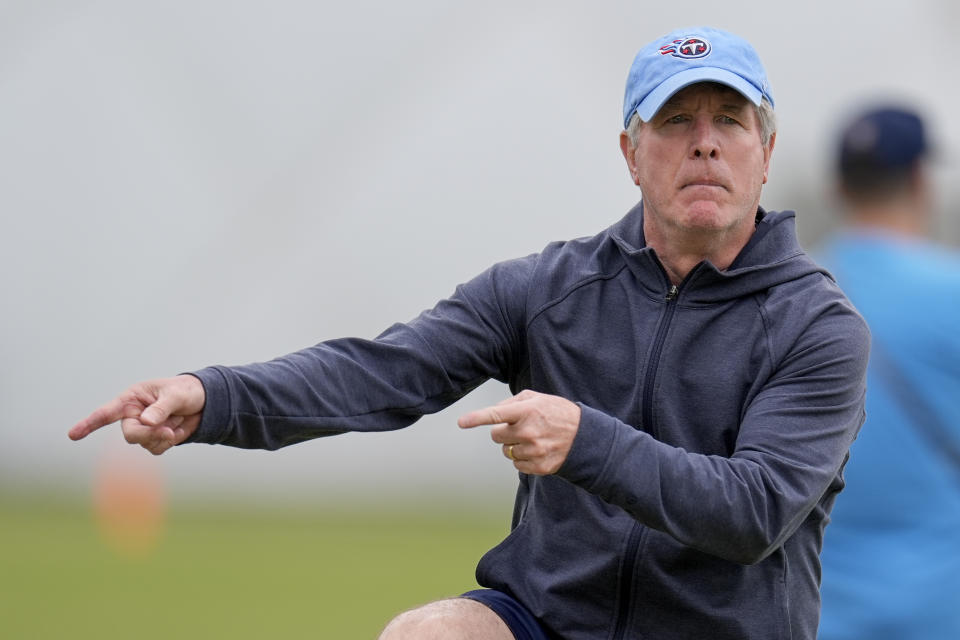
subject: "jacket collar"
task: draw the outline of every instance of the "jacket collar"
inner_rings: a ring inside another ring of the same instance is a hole
[[[826,274],[803,251],[796,236],[794,211],[774,212],[759,208],[757,214],[757,229],[728,269],[721,271],[707,260],[696,266],[682,283],[680,295],[686,303],[713,303],[766,290],[772,286],[818,272]],[[670,287],[667,275],[653,248],[646,245],[643,229],[643,205],[642,200],[607,231],[631,270],[654,295],[658,296]]]

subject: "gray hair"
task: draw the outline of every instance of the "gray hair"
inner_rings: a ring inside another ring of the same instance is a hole
[[[763,98],[760,105],[756,108],[761,130],[761,139],[764,146],[768,145],[773,135],[776,131],[776,117],[773,107],[767,99]],[[636,145],[641,127],[644,123],[636,112],[631,117],[626,131],[632,144]]]

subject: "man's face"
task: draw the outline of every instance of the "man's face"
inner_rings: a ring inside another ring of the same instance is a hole
[[[762,144],[760,124],[756,108],[740,93],[720,85],[705,83],[690,86],[679,92],[659,110],[652,120],[641,127],[635,147],[624,137],[621,143],[631,174],[643,193],[645,225],[654,224],[661,233],[678,233],[721,234],[752,229],[762,186],[766,181],[774,139],[766,145]]]

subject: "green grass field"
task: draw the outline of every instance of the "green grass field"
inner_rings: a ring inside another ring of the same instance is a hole
[[[162,538],[150,554],[134,557],[115,551],[102,536],[89,506],[54,500],[0,497],[0,638],[164,638],[250,638],[373,639],[391,615],[417,604],[474,588],[473,570],[480,555],[507,534],[509,514],[487,508],[473,514],[460,509],[443,510],[420,505],[392,505],[384,509],[308,508],[170,507]]]

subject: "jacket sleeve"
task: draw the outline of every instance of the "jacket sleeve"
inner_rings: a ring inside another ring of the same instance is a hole
[[[423,415],[441,410],[491,377],[505,382],[516,365],[523,346],[523,315],[529,277],[537,256],[497,264],[466,284],[458,286],[454,294],[406,324],[395,324],[373,340],[354,338],[336,339],[266,362],[233,367],[213,366],[192,373],[205,385],[206,401],[200,425],[189,441],[249,448],[275,449],[310,439],[352,431],[385,431],[409,426]]]
[[[683,544],[744,565],[759,562],[787,540],[815,508],[842,467],[846,454],[864,419],[865,372],[869,350],[869,333],[863,320],[846,305],[837,303],[811,323],[780,361],[772,376],[745,409],[734,451],[730,457],[697,454],[659,442],[650,435],[590,407],[583,407],[580,429],[559,475],[627,511],[643,524],[665,532]]]

